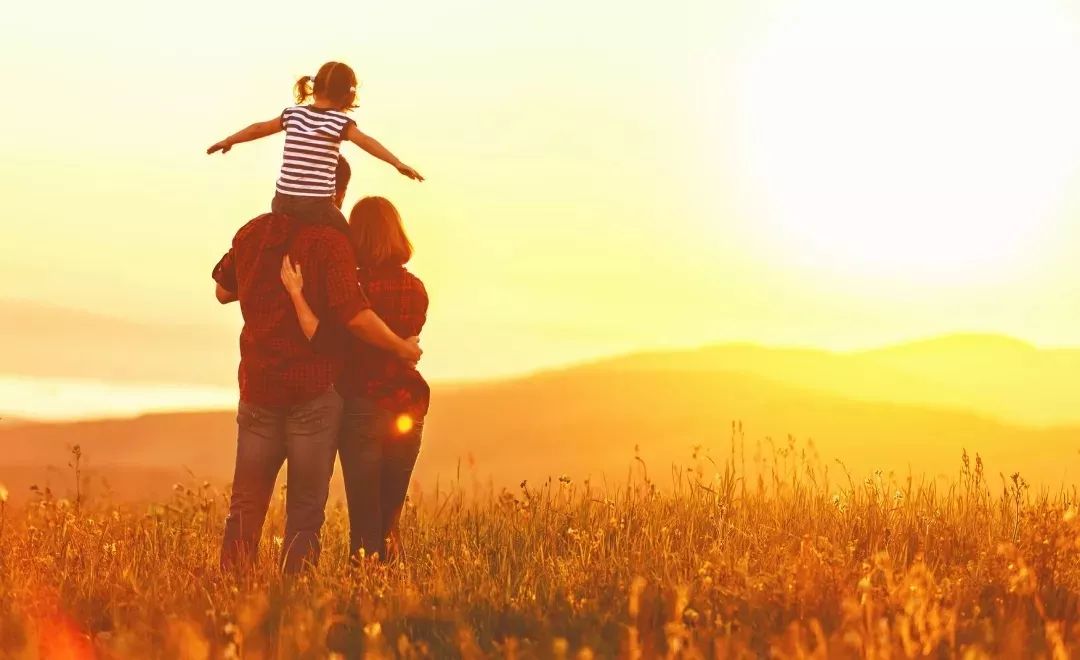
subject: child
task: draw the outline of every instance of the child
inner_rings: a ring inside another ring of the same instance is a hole
[[[417,181],[423,181],[423,176],[403,163],[377,141],[358,130],[355,123],[346,113],[356,107],[357,78],[349,65],[337,62],[328,62],[321,67],[315,77],[303,76],[295,84],[295,94],[298,105],[285,109],[279,117],[253,124],[209,148],[206,153],[228,152],[233,145],[254,140],[285,131],[286,135],[283,160],[271,209],[305,223],[330,225],[347,232],[347,224],[340,210],[340,201],[335,205],[335,171],[338,161],[341,141],[347,139],[372,155],[392,165],[402,174]],[[310,97],[314,102],[304,105]]]

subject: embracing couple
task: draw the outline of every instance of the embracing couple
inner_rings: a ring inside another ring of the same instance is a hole
[[[242,227],[213,272],[219,303],[239,302],[244,322],[240,340],[238,435],[234,479],[221,556],[222,567],[231,568],[248,563],[255,557],[278,472],[287,465],[286,516],[282,563],[285,572],[293,573],[318,562],[321,530],[335,458],[340,454],[349,512],[351,555],[396,559],[402,550],[397,525],[419,448],[431,391],[414,366],[421,356],[418,337],[426,318],[428,299],[422,282],[403,267],[413,252],[396,208],[383,197],[366,197],[356,204],[346,221],[340,209],[350,177],[349,164],[337,153],[340,142],[347,138],[415,180],[422,178],[373,140],[359,132],[343,112],[355,103],[356,78],[348,66],[328,62],[315,77],[306,77],[296,84],[299,104],[313,96],[314,103],[287,108],[278,119],[250,126],[208,150],[227,152],[232,145],[285,130],[285,154],[271,213],[260,215]]]

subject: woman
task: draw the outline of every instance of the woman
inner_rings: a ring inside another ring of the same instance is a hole
[[[396,560],[401,551],[398,523],[419,448],[431,390],[414,365],[407,364],[395,356],[348,337],[343,328],[331,323],[321,324],[302,295],[303,281],[299,264],[294,266],[286,255],[282,265],[281,278],[292,299],[303,330],[318,350],[331,350],[337,342],[348,341],[345,372],[337,384],[345,404],[339,447],[350,520],[350,551],[355,558],[362,549],[365,556],[377,555],[384,560]],[[422,281],[404,268],[413,252],[397,209],[383,197],[367,197],[355,204],[348,222],[358,265],[358,281],[370,301],[373,310],[401,338],[418,337],[426,319],[428,297]]]

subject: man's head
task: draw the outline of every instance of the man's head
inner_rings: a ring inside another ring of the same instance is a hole
[[[336,172],[336,189],[334,199],[334,203],[339,209],[342,208],[347,188],[351,178],[351,168],[345,157],[339,156]]]

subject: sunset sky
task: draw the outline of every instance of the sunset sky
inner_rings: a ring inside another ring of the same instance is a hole
[[[230,382],[240,310],[216,305],[208,273],[239,225],[269,207],[282,144],[279,136],[208,158],[205,147],[252,121],[272,118],[290,103],[291,82],[332,58],[349,62],[362,80],[356,122],[429,179],[418,185],[348,145],[344,150],[355,168],[348,203],[366,194],[386,195],[400,207],[417,249],[412,269],[426,281],[432,298],[422,369],[436,380],[489,377],[643,348],[690,346],[732,340],[845,349],[961,330],[999,331],[1044,345],[1080,345],[1080,166],[1080,12],[1059,0],[969,1],[751,0],[650,3],[594,1],[321,2],[313,16],[298,21],[290,4],[189,3],[20,3],[5,10],[0,36],[6,95],[0,180],[4,201],[0,299],[93,312],[153,328],[190,326],[198,337],[222,337],[214,374],[198,382]],[[58,338],[91,353],[102,338],[73,324]],[[11,389],[17,341],[0,351],[0,380]],[[4,315],[9,338],[19,336],[17,313]],[[87,377],[58,363],[51,376]]]

